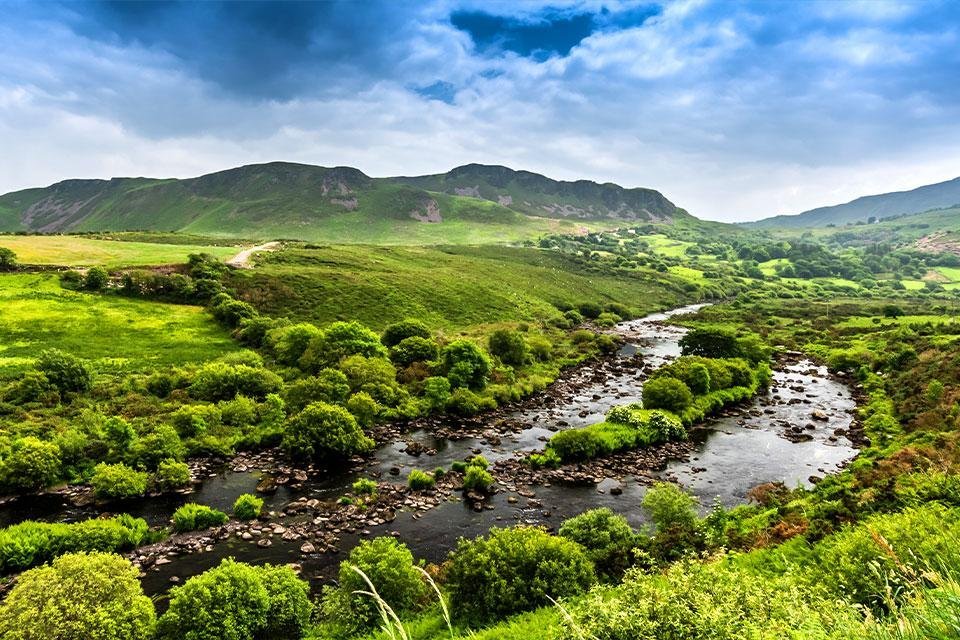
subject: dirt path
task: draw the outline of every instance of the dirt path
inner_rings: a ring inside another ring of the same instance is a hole
[[[252,268],[250,261],[253,254],[262,251],[270,251],[275,249],[281,244],[276,241],[272,241],[266,243],[245,249],[226,261],[228,265],[239,268]]]

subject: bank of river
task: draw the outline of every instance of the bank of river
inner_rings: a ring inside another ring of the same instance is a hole
[[[203,481],[192,494],[149,498],[116,507],[159,525],[164,524],[178,505],[190,499],[229,512],[237,495],[255,490],[265,479],[279,479],[274,492],[264,495],[270,518],[263,522],[233,523],[217,530],[186,535],[130,554],[142,568],[145,590],[155,594],[230,557],[249,562],[296,563],[317,587],[332,576],[350,548],[365,536],[394,535],[410,546],[416,556],[432,561],[441,561],[460,538],[484,534],[491,526],[506,526],[520,522],[557,528],[563,519],[602,505],[624,514],[637,527],[646,523],[640,503],[648,485],[659,478],[677,480],[697,496],[705,509],[717,500],[728,506],[746,501],[750,487],[775,480],[791,486],[806,484],[837,469],[857,452],[848,436],[855,404],[849,389],[806,360],[792,359],[777,364],[771,388],[746,405],[728,411],[694,431],[690,441],[534,475],[520,461],[532,450],[541,449],[554,431],[598,422],[613,405],[639,401],[642,384],[651,370],[680,353],[679,343],[685,329],[666,323],[671,316],[696,310],[694,305],[620,324],[615,330],[626,340],[618,355],[574,369],[538,398],[466,425],[432,420],[380,447],[372,457],[338,470],[289,469],[281,456],[269,453],[238,459],[220,468],[202,469]],[[499,490],[484,502],[463,498],[452,473],[431,492],[408,492],[403,485],[410,469],[435,470],[479,453],[492,462]],[[25,518],[74,519],[93,516],[92,507],[72,507],[60,496],[48,496],[39,501],[19,501],[0,508],[0,522],[9,523]],[[372,477],[380,483],[381,499],[365,510],[335,504],[359,477]]]

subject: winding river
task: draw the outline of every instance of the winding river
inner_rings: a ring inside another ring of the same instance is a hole
[[[855,406],[851,391],[813,363],[796,358],[778,364],[771,387],[748,404],[726,412],[692,432],[691,442],[671,458],[629,473],[612,469],[588,470],[589,483],[509,478],[509,470],[518,468],[516,460],[539,448],[556,430],[598,422],[613,405],[639,401],[642,384],[651,370],[680,354],[679,340],[686,330],[667,322],[671,316],[696,311],[698,304],[619,324],[614,330],[626,340],[617,356],[571,371],[543,399],[497,415],[468,437],[453,439],[435,436],[436,430],[413,431],[378,449],[372,460],[348,470],[312,473],[306,480],[264,496],[270,521],[238,526],[214,536],[207,531],[192,535],[189,546],[166,543],[147,553],[136,551],[130,556],[143,566],[143,583],[148,593],[157,593],[232,556],[246,562],[296,563],[317,587],[332,576],[348,551],[363,537],[392,534],[406,543],[417,557],[440,562],[460,538],[484,534],[490,527],[524,523],[556,527],[566,518],[595,507],[605,506],[623,514],[635,527],[647,524],[640,503],[649,484],[658,478],[678,481],[698,497],[704,510],[717,500],[728,507],[746,501],[749,488],[768,481],[804,486],[843,465],[857,453],[848,436]],[[470,457],[481,452],[492,464],[501,489],[483,503],[464,500],[459,492],[440,486],[428,501],[400,496],[406,507],[377,513],[358,525],[329,523],[323,514],[337,512],[332,504],[360,476],[401,484],[411,469],[433,470]],[[229,511],[239,494],[255,491],[265,469],[284,464],[266,455],[203,471],[205,477],[192,494],[149,498],[113,507],[162,526],[179,504],[190,500]],[[75,507],[62,495],[44,495],[0,505],[0,526],[30,518],[69,521],[97,515],[95,507]],[[305,532],[316,526],[325,527],[328,545],[315,544]]]

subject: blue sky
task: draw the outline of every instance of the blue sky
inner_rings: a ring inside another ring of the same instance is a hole
[[[133,175],[186,177],[248,163],[275,160],[354,166],[374,176],[441,172],[468,162],[504,164],[564,179],[586,178],[656,188],[695,215],[709,219],[746,220],[849,200],[860,195],[912,187],[960,176],[960,2],[713,2],[702,0],[654,3],[587,0],[573,2],[437,0],[420,2],[222,3],[0,2],[0,193],[74,177]]]

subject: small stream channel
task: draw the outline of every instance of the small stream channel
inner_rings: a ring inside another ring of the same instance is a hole
[[[692,442],[679,457],[636,474],[607,473],[590,483],[546,482],[531,485],[503,477],[499,472],[529,451],[539,449],[556,430],[599,422],[613,405],[639,401],[642,384],[650,371],[681,353],[678,342],[686,330],[665,322],[672,316],[697,310],[700,304],[621,323],[615,330],[627,340],[617,357],[579,368],[564,376],[542,402],[524,403],[521,408],[497,416],[497,424],[463,439],[444,439],[425,430],[415,431],[379,448],[366,468],[312,475],[295,490],[282,486],[266,498],[265,512],[275,512],[269,523],[255,523],[255,534],[241,537],[242,529],[199,540],[188,554],[174,546],[162,547],[144,567],[143,582],[148,593],[157,593],[230,557],[247,562],[296,563],[316,587],[332,577],[346,554],[361,538],[392,534],[406,543],[417,557],[440,562],[460,538],[481,535],[491,527],[523,523],[557,527],[567,517],[604,505],[624,515],[636,527],[647,523],[639,502],[653,479],[675,479],[697,496],[705,510],[716,500],[729,507],[746,501],[750,487],[775,480],[794,487],[836,470],[857,453],[845,432],[851,425],[855,402],[849,389],[809,361],[795,359],[777,366],[771,388],[746,405],[723,413],[692,433]],[[326,519],[318,510],[289,510],[291,500],[310,501],[327,509],[359,476],[402,485],[410,469],[432,470],[472,456],[481,452],[493,465],[501,489],[482,505],[464,500],[459,492],[443,489],[431,504],[407,500],[407,508],[390,513],[390,517],[333,529],[337,542],[314,552],[302,551],[309,537],[290,533]],[[242,493],[254,492],[262,473],[234,464],[210,472],[192,494],[155,497],[112,506],[112,510],[144,518],[152,525],[164,525],[178,505],[191,500],[230,512],[235,499]],[[20,499],[0,507],[0,526],[30,519],[70,521],[98,515],[92,507],[74,507],[58,494]],[[405,452],[411,442],[421,445],[425,453],[415,456]],[[136,551],[131,557],[144,563]]]

